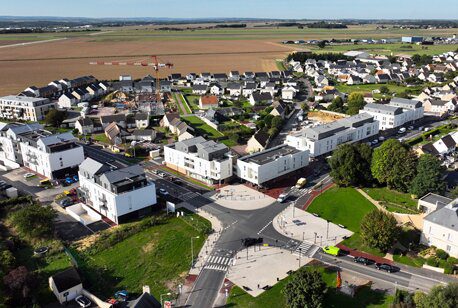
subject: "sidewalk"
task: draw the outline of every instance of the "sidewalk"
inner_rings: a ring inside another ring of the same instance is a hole
[[[306,202],[302,208],[304,210],[306,210],[308,207],[314,200],[317,197],[322,193],[328,189],[334,186],[334,183],[330,183],[324,186],[319,190],[313,190],[310,192],[311,196]]]

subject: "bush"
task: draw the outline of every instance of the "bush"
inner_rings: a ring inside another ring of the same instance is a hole
[[[426,261],[426,264],[430,266],[437,267],[439,266],[439,260],[435,257],[431,256],[433,257],[429,257]]]
[[[447,260],[448,263],[453,264],[458,264],[458,259],[453,257],[448,257]]]
[[[436,252],[436,256],[441,259],[443,260],[447,260],[448,256],[449,257],[448,253],[441,249],[437,249]]]
[[[54,220],[57,215],[55,211],[52,207],[48,206],[42,206],[38,204],[34,204],[22,208],[11,215],[12,223],[19,233],[23,235],[32,237],[33,238],[48,238],[52,237],[54,229]]]

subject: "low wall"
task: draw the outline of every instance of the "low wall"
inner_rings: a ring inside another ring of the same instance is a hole
[[[437,272],[442,273],[443,273],[446,271],[442,268],[441,268],[430,266],[426,264],[425,265],[424,263],[423,268]]]
[[[66,212],[76,220],[83,224],[83,225],[87,225],[100,220],[102,219],[102,216],[84,204],[83,203],[79,203],[74,205],[73,205],[66,208]]]
[[[89,299],[99,307],[102,308],[109,308],[113,306],[109,303],[103,301],[88,291],[84,289],[82,290],[82,294],[89,298]]]

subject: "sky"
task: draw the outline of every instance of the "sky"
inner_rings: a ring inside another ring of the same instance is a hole
[[[365,19],[458,19],[458,0],[444,0],[440,1],[424,0],[76,0],[3,0],[0,6],[0,15],[25,16],[97,17],[159,17],[182,18],[216,18],[225,17],[248,18],[311,19],[342,19],[346,18]]]

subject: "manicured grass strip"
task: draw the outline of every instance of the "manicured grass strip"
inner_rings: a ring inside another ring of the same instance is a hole
[[[103,133],[99,134],[95,134],[91,135],[91,138],[94,140],[102,143],[109,144],[110,142],[107,136]]]
[[[187,113],[190,114],[192,113],[192,111],[188,104],[186,100],[183,96],[183,94],[182,96],[180,93],[179,98],[181,101]]]
[[[405,255],[394,254],[393,256],[393,260],[396,262],[411,266],[416,267],[422,267],[426,260],[420,257],[415,258]]]
[[[377,201],[381,202],[381,205],[385,206],[388,211],[393,212],[403,213],[410,214],[414,214],[418,213],[417,208],[418,199],[412,199],[410,194],[391,190],[385,187],[379,188],[364,188],[364,191],[372,198]]]
[[[208,125],[198,117],[196,116],[187,116],[182,118],[183,120],[196,129],[202,134],[206,134],[211,138],[219,138],[224,136],[222,133]]]

